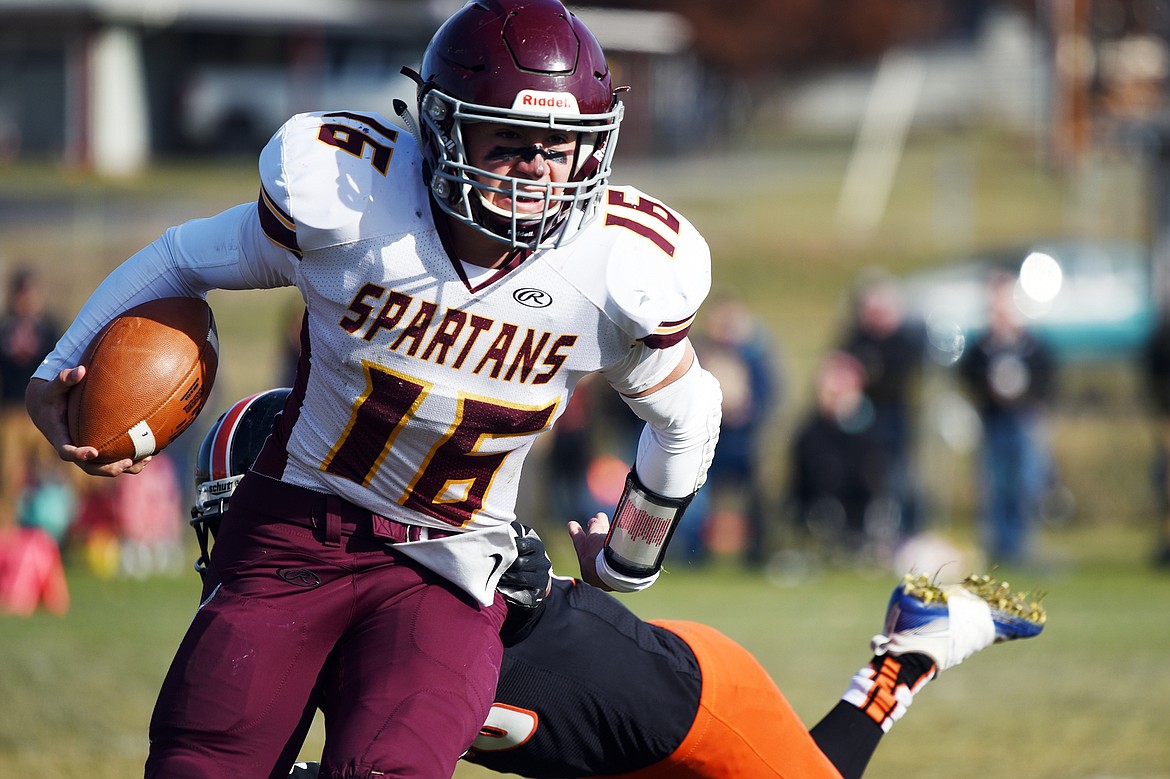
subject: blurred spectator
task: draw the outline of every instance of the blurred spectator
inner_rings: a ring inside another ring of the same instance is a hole
[[[538,530],[550,537],[563,531],[564,522],[569,519],[581,520],[600,512],[610,515],[623,492],[627,475],[635,461],[639,440],[644,424],[599,376],[590,376],[579,383],[564,412],[548,435],[549,442],[544,461],[544,488],[552,523],[545,523],[540,514],[533,520]],[[667,552],[667,560],[673,564],[694,564],[704,561],[708,551],[704,536],[708,514],[706,497],[710,490],[710,475],[708,481],[691,502],[675,531]]]
[[[133,478],[115,480],[122,542],[121,551],[121,569],[123,573],[139,578],[144,578],[157,573],[173,573],[183,568],[184,555],[182,545],[186,524],[184,514],[188,504],[183,502],[175,461],[164,451],[154,456],[149,466]]]
[[[20,526],[41,529],[58,544],[63,544],[70,528],[77,516],[79,500],[75,486],[63,474],[52,476],[42,473],[35,478],[35,482],[24,490],[18,505],[18,519]]]
[[[59,325],[47,311],[42,281],[34,269],[21,266],[13,269],[8,275],[4,310],[0,315],[0,529],[15,525],[26,490],[34,490],[43,483],[53,490],[66,483],[68,469],[62,467],[58,457],[33,424],[25,411],[24,391],[34,370],[55,344],[61,333]]]
[[[598,512],[611,513],[624,488],[626,476],[634,462],[643,424],[600,377],[590,376],[581,381],[570,398],[566,409],[549,434],[550,444],[546,454],[547,486],[550,508],[559,527],[552,531],[559,533],[564,522],[570,519],[580,521]],[[670,547],[672,553],[680,551],[681,544],[673,541]]]
[[[780,405],[782,381],[778,356],[765,327],[757,320],[737,291],[725,289],[710,296],[701,316],[699,332],[692,334],[692,342],[702,365],[719,380],[723,397],[720,436],[705,488],[700,493],[702,501],[689,510],[697,515],[737,517],[743,522],[743,560],[756,567],[765,563],[767,545],[764,507],[759,474],[760,442],[766,432],[769,415]]]
[[[1156,421],[1152,478],[1158,503],[1158,527],[1153,562],[1157,567],[1170,568],[1170,314],[1164,313],[1151,333],[1143,355],[1143,365],[1150,402]]]
[[[38,528],[26,527],[16,528],[0,528],[0,613],[31,617],[41,605],[53,614],[61,615],[67,612],[70,602],[66,579],[58,545],[48,532]]]
[[[22,137],[20,126],[12,117],[9,111],[0,108],[0,163],[10,163],[20,154]]]
[[[46,311],[44,292],[39,277],[33,269],[19,266],[8,274],[4,312],[0,316],[0,612],[30,616],[40,605],[57,614],[63,614],[69,607],[69,597],[58,545],[75,515],[74,493],[65,468],[28,417],[24,404],[24,390],[33,372],[61,335],[58,325]]]
[[[155,454],[147,468],[130,478],[89,480],[78,519],[71,531],[71,540],[79,545],[94,572],[105,577],[120,574],[140,578],[182,571],[186,557],[183,547],[186,508],[190,505],[185,499],[175,461],[168,451]]]
[[[580,521],[591,516],[592,502],[587,497],[586,474],[594,454],[591,419],[593,402],[590,391],[591,380],[584,380],[570,397],[563,414],[549,434],[550,445],[546,455],[548,497],[551,510],[559,525],[570,519]],[[612,507],[603,510],[610,513]],[[544,532],[543,526],[538,532]]]
[[[1045,410],[1053,396],[1055,367],[1050,348],[1027,328],[1015,300],[1016,275],[1003,269],[993,269],[988,278],[988,330],[966,349],[957,366],[983,424],[980,482],[983,544],[993,563],[1020,563],[1029,560],[1036,521],[1053,474],[1044,425]]]
[[[927,346],[926,327],[920,320],[907,316],[901,290],[892,276],[874,269],[862,275],[855,290],[850,321],[839,348],[860,360],[865,372],[865,394],[873,405],[875,434],[884,449],[887,473],[884,478],[898,511],[898,530],[904,537],[923,531],[921,497],[914,456],[914,415]]]
[[[884,448],[877,433],[873,406],[864,393],[865,373],[860,361],[845,352],[830,352],[820,363],[815,379],[815,406],[798,427],[792,442],[787,493],[799,529],[807,530],[813,538],[827,545],[831,553],[843,553],[854,559],[891,545],[891,521],[885,481],[887,470]]]

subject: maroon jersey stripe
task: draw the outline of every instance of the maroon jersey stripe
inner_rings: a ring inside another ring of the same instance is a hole
[[[262,230],[269,239],[300,257],[301,253],[297,241],[295,222],[273,200],[262,187],[257,203],[257,210]]]

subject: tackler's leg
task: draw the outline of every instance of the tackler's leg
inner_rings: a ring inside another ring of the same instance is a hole
[[[860,778],[881,738],[908,709],[918,691],[938,674],[953,667],[992,644],[1036,636],[1043,630],[1047,617],[1038,597],[1012,592],[1007,584],[984,576],[971,576],[958,584],[938,585],[923,575],[908,575],[892,592],[883,631],[870,642],[875,657],[855,675],[841,701],[811,732],[814,739],[846,779]]]

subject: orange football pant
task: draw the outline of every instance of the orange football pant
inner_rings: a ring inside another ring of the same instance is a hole
[[[688,735],[671,756],[644,769],[620,775],[625,779],[727,779],[731,777],[762,779],[773,777],[788,779],[840,779],[840,774],[815,743],[804,725],[766,671],[750,653],[734,641],[709,626],[686,621],[654,620],[655,624],[674,632],[686,641],[698,659],[703,681],[698,711]]]

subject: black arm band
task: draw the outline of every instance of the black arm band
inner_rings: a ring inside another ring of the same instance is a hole
[[[624,490],[616,508],[604,549],[605,561],[617,573],[633,578],[642,578],[654,575],[660,570],[667,546],[685,510],[693,498],[694,494],[681,498],[664,497],[649,490],[639,480],[635,470],[631,470],[627,478]]]

